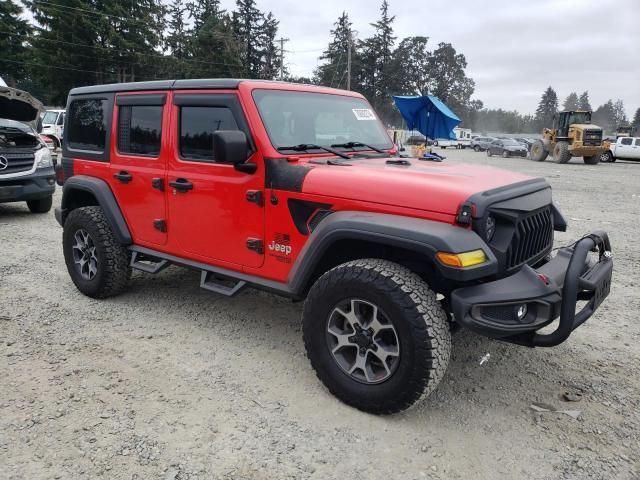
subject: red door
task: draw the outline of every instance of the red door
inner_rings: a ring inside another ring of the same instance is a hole
[[[110,184],[129,227],[135,244],[152,246],[163,245],[167,242],[166,223],[166,156],[163,152],[166,148],[162,139],[162,133],[168,123],[169,114],[165,110],[167,93],[146,93],[140,94],[117,95],[114,109],[110,163]]]
[[[258,203],[248,200],[247,193],[264,191],[264,174],[263,163],[257,152],[248,160],[258,164],[258,170],[252,174],[237,171],[232,164],[217,163],[213,155],[213,132],[217,130],[243,130],[252,146],[251,134],[240,101],[235,92],[220,92],[211,93],[174,93],[173,97],[171,133],[172,150],[168,164],[168,176],[169,238],[170,248],[176,255],[185,256],[185,251],[190,258],[236,269],[243,266],[258,267],[262,265],[264,256],[256,247],[256,241],[262,241],[264,233],[264,207]]]

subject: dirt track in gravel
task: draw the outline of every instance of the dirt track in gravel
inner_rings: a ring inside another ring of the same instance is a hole
[[[596,315],[559,348],[533,350],[492,341],[464,332],[454,335],[453,356],[444,381],[431,397],[408,412],[384,418],[365,414],[339,403],[317,380],[305,356],[300,330],[301,305],[251,289],[230,300],[198,289],[199,274],[173,267],[156,276],[135,273],[128,293],[106,301],[95,301],[78,294],[67,275],[61,251],[61,231],[51,214],[35,217],[22,205],[0,205],[0,479],[248,479],[529,478],[638,478],[640,474],[640,323],[640,247],[640,164],[619,162],[599,165],[537,163],[521,159],[490,158],[470,151],[447,151],[448,158],[499,166],[550,179],[556,202],[570,222],[569,231],[555,236],[559,246],[597,227],[610,231],[616,261],[612,294]],[[562,409],[582,411],[578,419],[559,413],[533,413],[531,402],[543,402]],[[581,402],[564,402],[562,395],[566,391],[583,393]],[[480,359],[489,352],[491,358],[480,366]]]

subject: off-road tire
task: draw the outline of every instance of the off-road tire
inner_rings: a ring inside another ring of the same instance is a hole
[[[537,140],[531,145],[530,154],[530,158],[534,161],[543,162],[547,157],[549,152],[545,149],[543,141]]]
[[[117,241],[101,207],[95,206],[76,208],[69,213],[64,225],[63,236],[63,251],[68,272],[77,288],[84,294],[93,298],[104,298],[116,295],[121,292],[127,287],[131,274],[130,260],[131,255],[128,249]],[[74,236],[80,228],[89,234],[96,248],[97,264],[97,272],[91,280],[82,277],[76,266],[72,251],[75,240]]]
[[[480,148],[478,145],[475,145],[473,148],[473,150],[477,153],[478,151],[479,153],[481,149]]]
[[[615,160],[613,157],[612,153],[609,151],[605,151],[600,154],[599,157],[600,162],[607,163],[614,162]]]
[[[435,294],[421,278],[405,267],[387,260],[375,259],[359,259],[337,266],[320,277],[312,287],[305,302],[303,317],[303,336],[307,355],[318,377],[333,394],[345,403],[361,410],[377,414],[389,414],[407,409],[434,390],[444,376],[450,358],[451,340],[448,319]],[[330,350],[326,335],[328,319],[335,306],[350,299],[360,299],[373,303],[386,313],[397,332],[399,347],[398,363],[393,374],[381,383],[373,384],[359,383],[339,366]]]
[[[557,163],[564,164],[571,160],[571,154],[569,150],[569,146],[567,142],[561,141],[556,143],[553,151],[553,155],[554,159]]]
[[[583,159],[584,163],[590,165],[596,165],[600,163],[600,155],[594,155],[590,156],[584,156]]]
[[[29,209],[31,213],[35,213],[40,214],[49,212],[52,206],[52,196],[47,197],[35,200],[30,200],[26,202]]]
[[[510,156],[509,152],[505,150],[504,150],[502,154],[502,157],[505,158],[509,158]]]

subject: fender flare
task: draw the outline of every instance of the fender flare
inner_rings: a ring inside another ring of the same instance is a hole
[[[346,239],[368,241],[388,246],[412,250],[431,259],[441,275],[445,278],[461,282],[470,281],[497,273],[498,261],[491,250],[476,232],[468,229],[441,222],[401,216],[368,212],[340,211],[327,216],[315,229],[304,246],[289,273],[288,283],[294,295],[302,295],[317,266],[328,249],[337,241]],[[487,257],[487,262],[477,266],[460,269],[445,266],[436,260],[435,255],[438,251],[458,253],[482,249]]]
[[[112,191],[108,184],[103,180],[97,178],[81,175],[75,175],[64,182],[63,193],[61,204],[61,225],[64,225],[67,216],[74,207],[73,197],[75,192],[79,191],[88,192],[94,196],[98,204],[103,210],[113,232],[118,242],[124,245],[132,245],[132,239],[131,234],[123,215]]]

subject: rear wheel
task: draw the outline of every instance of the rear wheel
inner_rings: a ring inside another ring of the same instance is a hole
[[[305,302],[303,318],[303,332],[306,351],[317,376],[334,395],[344,402],[359,409],[374,413],[391,413],[404,410],[435,389],[443,376],[450,358],[451,340],[447,316],[437,300],[435,294],[420,277],[401,265],[381,259],[362,259],[340,265],[326,273],[313,285]]]
[[[475,152],[479,152],[480,151],[480,147],[477,145],[476,144],[473,148]]]
[[[543,161],[548,157],[548,152],[545,148],[543,143],[541,140],[537,140],[531,145],[530,155],[531,159],[535,161]]]
[[[52,206],[52,195],[44,198],[35,200],[31,200],[26,202],[29,209],[31,213],[45,213],[49,212]]]
[[[115,295],[125,289],[131,276],[130,257],[130,252],[116,240],[102,209],[96,206],[77,208],[68,215],[64,225],[63,236],[63,251],[68,272],[77,288],[85,295],[95,298],[103,298]]]
[[[509,158],[510,156],[509,152],[505,150],[504,150],[502,154],[502,157],[505,158]]]
[[[613,161],[613,156],[610,151],[604,151],[606,152],[602,152],[599,157],[599,161],[604,163],[608,163]]]
[[[492,156],[491,151],[488,147],[486,150],[486,153],[487,157],[491,157]]]
[[[583,159],[584,163],[590,165],[596,165],[601,162],[600,161],[600,155],[594,155],[590,156],[584,156]]]
[[[569,150],[569,146],[567,142],[561,141],[562,142],[557,142],[554,148],[553,153],[554,160],[558,163],[563,164],[569,162],[571,158],[571,154]]]

